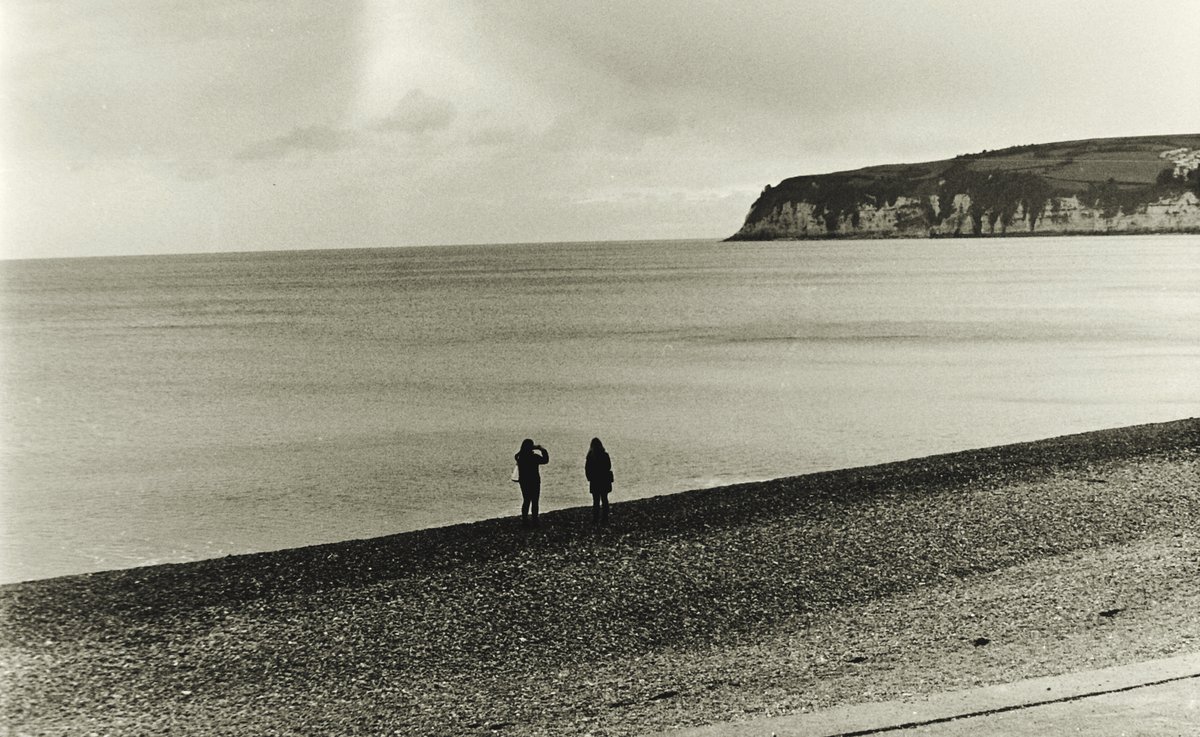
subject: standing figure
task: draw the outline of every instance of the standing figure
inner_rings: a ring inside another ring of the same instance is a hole
[[[522,525],[527,526],[538,526],[538,503],[540,495],[540,466],[549,462],[549,453],[544,447],[535,444],[533,440],[528,438],[522,441],[520,450],[514,456],[517,468],[519,485],[521,489],[523,499],[522,508]]]
[[[593,438],[585,462],[585,475],[589,483],[589,489],[593,499],[593,524],[599,526],[608,522],[609,510],[609,503],[608,496],[612,489],[613,475],[611,465],[611,459],[599,438]]]

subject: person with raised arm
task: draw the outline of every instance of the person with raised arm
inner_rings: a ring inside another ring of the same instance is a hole
[[[538,527],[538,508],[541,481],[540,474],[540,466],[549,463],[549,453],[544,447],[536,444],[532,439],[527,438],[522,441],[520,449],[515,455],[517,480],[522,493],[522,525],[528,527]]]

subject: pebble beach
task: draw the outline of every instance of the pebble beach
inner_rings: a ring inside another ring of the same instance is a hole
[[[305,548],[33,581],[0,587],[0,733],[19,735],[637,735],[1071,672],[1200,651],[1200,420],[1188,419],[623,502],[616,488],[610,526],[593,529],[590,507],[543,513],[540,529],[524,530],[516,517]]]

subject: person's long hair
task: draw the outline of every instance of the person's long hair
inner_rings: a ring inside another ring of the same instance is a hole
[[[528,454],[533,450],[534,446],[534,442],[531,438],[527,438],[522,441],[520,449],[518,452],[519,455],[524,454]]]
[[[606,451],[600,439],[594,437],[591,441],[589,451],[589,455],[596,454],[605,454]]]

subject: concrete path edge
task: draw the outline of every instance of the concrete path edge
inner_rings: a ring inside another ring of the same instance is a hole
[[[858,737],[899,729],[1074,700],[1192,678],[1200,678],[1200,652],[1096,670],[1037,678],[1005,684],[919,696],[904,700],[850,705],[813,712],[741,722],[722,723],[657,733],[661,737],[830,737]]]

